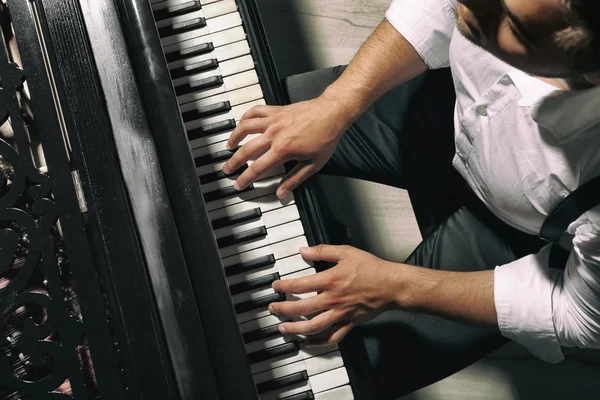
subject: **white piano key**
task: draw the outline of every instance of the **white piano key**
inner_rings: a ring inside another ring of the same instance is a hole
[[[185,128],[188,130],[199,128],[230,119],[234,119],[237,123],[246,112],[255,106],[261,105],[265,105],[266,103],[264,99],[259,99],[230,108],[232,109],[228,113],[216,115],[216,116],[209,117],[196,120],[185,123]]]
[[[227,14],[235,12],[238,10],[236,2],[233,0],[220,0],[222,1],[215,2],[208,4],[202,4],[202,10],[204,11],[205,17],[208,20]]]
[[[273,265],[259,269],[253,271],[232,276],[227,279],[230,285],[253,280],[274,273],[279,273],[283,278],[287,275],[313,267],[313,261],[305,260],[300,254],[277,261]]]
[[[192,152],[193,157],[195,158],[215,153],[221,151],[227,150],[227,146],[226,148],[227,143],[223,141],[218,143],[212,144],[208,146],[203,147],[194,149]]]
[[[252,250],[257,248],[271,245],[281,241],[284,241],[304,234],[304,229],[301,221],[293,221],[293,222],[274,227],[268,230],[267,236],[262,239],[249,242],[242,244],[226,247],[220,250],[221,257],[227,257],[236,254]]]
[[[202,9],[198,10],[182,15],[174,17],[164,19],[156,22],[156,26],[159,28],[170,26],[190,20],[196,18],[206,18],[203,7]]]
[[[213,201],[206,204],[207,210],[210,211],[225,207],[242,202],[251,200],[271,194],[275,193],[283,177],[283,175],[270,178],[253,183],[253,189],[246,192],[242,192],[237,196]]]
[[[178,96],[178,101],[180,105],[196,100],[235,90],[247,86],[253,85],[259,83],[258,76],[255,70],[253,69],[241,73],[226,77],[223,77],[223,85],[209,90],[201,91]]]
[[[349,383],[349,379],[347,370],[343,367],[330,371],[321,374],[315,375],[309,378],[313,392],[318,393],[337,387],[345,385]]]
[[[218,59],[219,57],[217,50],[227,45],[241,42],[247,44],[246,33],[243,26],[235,26],[235,27],[218,32],[210,33],[180,42],[171,44],[167,46],[163,46],[163,53],[168,54],[177,51],[181,51],[196,46],[207,43],[212,43],[214,50],[210,54],[217,54],[217,57],[212,57]],[[170,69],[184,64],[178,61],[174,61],[168,64]],[[222,55],[228,56],[229,54],[226,49]]]
[[[198,176],[200,176],[208,174],[215,172],[221,171],[226,162],[227,161],[222,161],[224,162],[220,162],[213,164],[205,165],[196,168]]]
[[[293,196],[289,197],[285,200],[279,200],[276,195],[271,195],[260,198],[251,201],[241,203],[215,211],[209,212],[209,218],[211,221],[222,218],[231,217],[237,214],[254,209],[259,208],[263,214],[279,208],[288,206],[295,203]]]
[[[240,324],[240,331],[243,333],[251,332],[256,330],[265,328],[282,323],[291,319],[285,316],[269,315],[268,316],[256,319]]]
[[[239,176],[232,176],[207,184],[201,186],[203,193],[208,193],[217,190],[232,187],[235,181]],[[265,173],[261,177],[261,179],[266,179],[270,178],[274,176],[279,176],[285,173],[285,168],[282,166],[276,166]]]
[[[299,372],[306,371],[309,376],[313,376],[336,369],[340,368],[344,366],[343,359],[339,351],[334,351],[334,352],[323,354],[317,357],[310,358],[296,363],[286,365],[267,371],[254,375],[254,380],[257,384],[285,377]]]
[[[293,335],[281,335],[279,336],[270,338],[250,343],[245,345],[246,352],[249,354],[254,352],[271,348],[287,343],[297,340]]]
[[[285,224],[299,219],[299,213],[295,204],[290,206],[278,209],[262,215],[262,217],[256,220],[249,222],[237,225],[225,227],[220,229],[214,230],[215,237],[218,238],[231,235],[235,233],[240,233],[257,227],[264,226],[269,229],[279,225]]]
[[[196,109],[228,101],[232,107],[234,107],[249,102],[263,98],[263,93],[259,84],[251,86],[218,95],[188,103],[180,107],[182,113]]]
[[[309,376],[309,380],[303,384],[298,384],[282,389],[277,390],[260,395],[260,400],[272,400],[281,399],[310,390],[315,394],[323,392],[348,384],[349,380],[346,369],[342,367],[313,376]]]
[[[189,58],[187,58],[180,60],[174,61],[168,64],[170,70],[184,66],[215,58],[221,63],[223,62],[250,54],[250,49],[247,41],[241,41],[233,43],[221,47],[215,48],[213,51]]]
[[[196,139],[189,141],[190,149],[194,149],[208,145],[217,143],[222,142],[228,140],[232,132],[233,131],[229,131],[213,135]]]
[[[207,71],[178,78],[172,81],[175,87],[193,82],[199,80],[217,76],[225,77],[254,69],[255,66],[254,61],[251,55],[248,54],[241,57],[227,60],[219,64],[217,68]]]
[[[238,314],[237,315],[238,323],[240,324],[256,319],[260,318],[265,317],[272,314],[268,310],[267,306],[263,307],[252,310]],[[305,276],[313,275],[317,272],[313,269],[306,269],[286,276],[281,279],[290,279]],[[286,294],[285,296],[287,301],[296,301],[302,299],[311,297],[316,295],[315,291],[310,293],[300,294],[299,295],[293,294]]]
[[[349,385],[345,385],[340,387],[322,392],[315,395],[315,400],[354,400],[354,395],[352,390]]]
[[[268,287],[254,290],[236,295],[232,297],[234,304],[238,304],[245,301],[255,300],[276,293],[270,286]],[[308,268],[300,271],[289,274],[285,276],[281,276],[281,279],[291,279],[309,276],[316,274],[316,270],[313,268]],[[316,293],[307,293],[302,295],[303,298],[310,297],[316,295]],[[290,295],[289,299],[293,302],[292,296],[296,295]]]
[[[194,38],[207,35],[207,34],[214,33],[242,25],[242,19],[237,11],[214,18],[208,19],[206,21],[207,26],[203,28],[183,33],[172,35],[167,37],[161,38],[161,43],[163,47],[171,45]]]
[[[290,354],[259,362],[251,365],[251,370],[253,374],[257,374],[263,372],[304,360],[308,359],[338,350],[338,346],[334,345],[322,347],[307,348],[305,344],[301,342],[299,351]]]
[[[298,254],[300,248],[308,245],[305,235],[268,246],[232,256],[222,259],[222,261],[224,268],[241,263],[249,262],[255,259],[273,254],[275,260],[279,260]]]

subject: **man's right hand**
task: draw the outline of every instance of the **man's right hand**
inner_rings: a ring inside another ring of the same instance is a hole
[[[254,182],[271,169],[286,162],[296,160],[300,162],[282,179],[277,191],[277,196],[282,199],[303,182],[322,168],[333,154],[341,137],[351,123],[341,104],[332,98],[323,95],[315,99],[286,106],[255,106],[243,115],[239,124],[230,136],[227,145],[228,149],[235,149],[248,135],[261,134],[242,145],[224,166],[223,170],[227,175],[237,170],[251,159],[255,159],[248,169],[238,177],[234,186],[238,190],[242,190]]]
[[[227,174],[234,172],[251,159],[256,159],[237,180],[234,186],[238,191],[244,189],[274,167],[292,160],[298,160],[299,164],[281,181],[277,192],[278,198],[283,198],[305,180],[321,169],[333,154],[341,137],[348,127],[378,98],[391,89],[425,71],[427,66],[412,46],[385,18],[361,48],[341,76],[316,99],[281,107],[258,106],[251,109],[244,115],[228,141],[228,149],[235,149],[250,134],[261,134],[244,144],[225,165],[223,170]]]

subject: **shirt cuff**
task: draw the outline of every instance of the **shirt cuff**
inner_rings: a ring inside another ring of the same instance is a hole
[[[394,0],[386,12],[385,17],[394,27],[414,48],[430,69],[437,69],[449,66],[449,46],[456,22],[456,17],[445,1],[436,0],[432,1],[428,0],[418,1]]]
[[[549,256],[551,245],[544,247],[538,254],[530,255],[505,265],[496,267],[494,274],[494,298],[500,331],[504,337],[508,338],[526,347],[534,355],[545,362],[556,363],[564,359],[560,344],[557,337],[553,321],[552,302],[554,282],[562,271],[550,269],[548,265]]]

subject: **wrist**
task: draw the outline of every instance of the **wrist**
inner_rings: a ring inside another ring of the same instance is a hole
[[[348,127],[365,112],[369,105],[367,99],[368,95],[360,93],[364,91],[351,89],[346,87],[338,82],[336,82],[327,88],[320,97],[326,102],[328,111],[334,113],[339,122],[344,122],[344,128]]]
[[[426,309],[428,304],[440,283],[440,277],[439,271],[433,271],[429,269],[405,264],[401,264],[397,272],[399,276],[395,279],[399,282],[398,287],[394,294],[394,302],[397,307],[406,310],[414,310],[414,311]]]

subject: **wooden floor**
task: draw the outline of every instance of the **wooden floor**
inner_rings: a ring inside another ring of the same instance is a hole
[[[258,0],[279,72],[282,77],[319,68],[348,63],[359,47],[382,19],[390,0]],[[414,400],[466,400],[551,399],[600,400],[600,352],[567,350],[567,360],[557,365],[550,365],[537,360],[518,345],[509,345],[485,359],[451,377],[403,398]],[[354,245],[389,260],[402,262],[421,240],[407,195],[403,191],[371,183],[321,176],[318,180],[320,190],[332,207],[328,210],[350,229]]]

